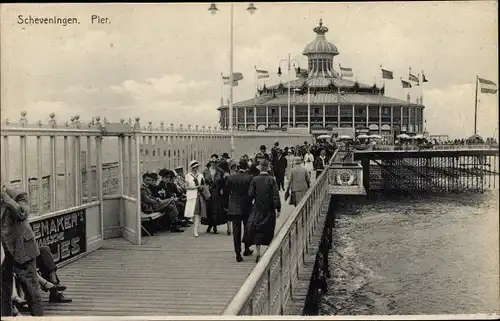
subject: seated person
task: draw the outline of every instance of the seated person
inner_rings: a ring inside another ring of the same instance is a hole
[[[162,199],[168,199],[173,198],[176,207],[178,211],[179,215],[178,219],[182,222],[181,224],[185,227],[189,226],[191,222],[188,221],[184,216],[184,211],[186,203],[186,196],[181,194],[178,187],[174,182],[175,173],[171,170],[165,169],[161,169],[159,172],[159,176],[162,178],[158,186],[158,197]]]
[[[54,261],[51,250],[48,246],[40,246],[39,249],[40,253],[36,259],[36,264],[38,272],[37,276],[41,289],[46,292],[49,292],[49,302],[56,303],[69,303],[73,300],[64,296],[61,292],[65,291],[67,287],[61,284],[57,273],[57,266]],[[26,300],[22,299],[23,294],[21,288],[18,291],[16,286],[14,286],[12,296],[13,306],[18,310],[24,312],[30,312]],[[15,277],[14,278],[14,284],[18,284]]]
[[[36,259],[37,268],[39,273],[38,279],[42,290],[50,293],[49,298],[49,302],[62,303],[67,303],[72,302],[72,299],[64,297],[64,296],[61,292],[66,290],[66,286],[61,285],[59,278],[57,274],[57,266],[54,261],[50,247],[46,246],[39,246],[40,255]]]
[[[156,212],[160,212],[165,214],[165,222],[169,227],[171,232],[182,232],[184,231],[178,227],[180,227],[180,223],[178,219],[179,214],[174,202],[173,198],[163,200],[153,194],[153,192],[156,192],[156,182],[155,178],[156,174],[152,176],[152,173],[145,173],[142,177],[143,183],[141,187],[140,195],[141,199],[141,211],[145,214],[150,214]]]

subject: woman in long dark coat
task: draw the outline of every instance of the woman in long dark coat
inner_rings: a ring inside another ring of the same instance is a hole
[[[207,232],[208,234],[212,229],[214,234],[218,234],[217,225],[227,224],[227,211],[229,200],[229,194],[225,190],[227,177],[225,169],[228,163],[224,160],[220,160],[215,167],[215,172],[211,180],[206,182],[210,184],[210,192],[211,196],[210,203],[210,207],[207,212],[207,218],[202,220],[202,225],[208,225]]]
[[[252,210],[247,223],[247,229],[248,233],[245,242],[248,246],[256,244],[256,263],[260,258],[260,251],[261,245],[269,246],[274,236],[276,221],[276,212],[281,212],[281,203],[277,183],[274,177],[270,176],[268,172],[269,168],[269,163],[266,159],[260,162],[260,174],[252,179],[249,190],[249,197],[254,201]]]

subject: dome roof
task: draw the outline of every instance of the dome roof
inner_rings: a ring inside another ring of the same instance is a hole
[[[328,28],[323,26],[322,18],[320,19],[319,26],[315,27],[313,30],[317,35],[315,40],[309,44],[304,48],[303,54],[306,55],[317,53],[324,53],[334,55],[338,55],[339,53],[335,45],[327,41],[325,37],[325,33],[328,32]]]

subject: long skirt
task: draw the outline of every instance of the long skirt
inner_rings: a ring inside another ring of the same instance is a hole
[[[289,203],[291,205],[297,206],[306,193],[306,191],[297,191],[295,192],[291,192]]]
[[[244,243],[248,246],[255,245],[264,245],[269,246],[272,241],[274,237],[275,228],[276,224],[276,213],[274,210],[270,212],[266,213],[254,210],[251,213],[247,222],[247,233],[245,237]]]
[[[194,217],[197,198],[198,192],[197,190],[187,190],[186,195],[186,203],[184,211],[184,215],[186,218],[190,218]]]

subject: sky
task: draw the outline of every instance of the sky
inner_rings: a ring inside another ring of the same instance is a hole
[[[218,125],[218,108],[221,96],[221,72],[229,74],[230,3],[217,4],[219,12],[212,16],[208,11],[209,3],[171,3],[159,4],[2,4],[0,21],[1,37],[1,118],[18,121],[21,111],[26,111],[29,122],[48,121],[50,112],[55,112],[57,122],[63,122],[78,114],[85,122],[98,115],[112,121],[140,117],[143,126],[148,122],[180,125]],[[248,3],[236,3],[234,7],[234,71],[242,72],[245,77],[234,90],[234,101],[252,99],[255,89],[254,66],[272,72],[268,84],[280,82],[276,72],[281,59],[286,59],[289,53],[305,68],[308,62],[301,50],[316,37],[313,31],[321,17],[329,32],[325,35],[329,41],[336,45],[340,53],[334,60],[334,66],[351,67],[358,82],[381,85],[380,65],[394,72],[395,79],[386,83],[386,96],[405,99],[407,92],[401,88],[400,76],[407,80],[409,67],[415,75],[423,70],[429,82],[410,91],[412,101],[422,93],[425,106],[424,115],[429,133],[462,137],[473,133],[476,74],[498,84],[498,5],[496,1],[455,2],[272,3],[255,3],[258,12],[250,16],[246,10]],[[498,94],[479,94],[478,126],[481,136],[498,136]],[[80,23],[72,25],[27,25],[18,23],[18,15],[38,17],[76,17]],[[91,23],[92,14],[108,19],[108,23]],[[295,77],[282,75],[282,82]]]

